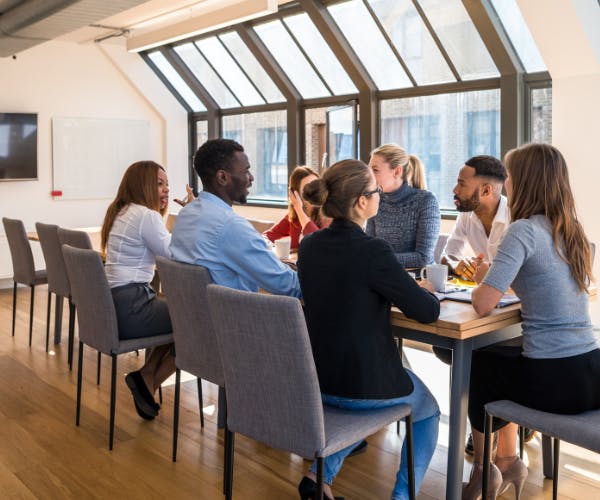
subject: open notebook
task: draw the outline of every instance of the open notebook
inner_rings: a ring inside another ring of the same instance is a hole
[[[462,302],[466,302],[470,303],[472,299],[471,295],[474,288],[460,288],[456,287],[452,288],[450,285],[445,293],[439,293],[439,295],[443,295],[445,299],[457,301]],[[501,308],[513,304],[520,302],[520,300],[516,295],[512,294],[504,294],[500,300],[496,307]]]

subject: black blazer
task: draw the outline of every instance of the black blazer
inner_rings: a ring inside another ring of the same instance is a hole
[[[417,285],[397,260],[390,245],[383,240],[366,235],[358,225],[346,220],[334,220],[330,227],[306,236],[300,244],[298,260],[298,273],[304,299],[307,324],[322,393],[350,398],[365,399],[387,399],[405,396],[413,392],[412,382],[402,366],[401,359],[391,332],[390,309],[392,303],[401,309],[407,317],[426,323],[435,321],[439,317],[440,305],[435,296]]]

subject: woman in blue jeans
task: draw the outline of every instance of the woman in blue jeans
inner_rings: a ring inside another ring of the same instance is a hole
[[[321,178],[305,186],[304,195],[308,202],[321,208],[322,214],[333,219],[330,227],[306,236],[299,247],[298,271],[304,299],[307,324],[324,403],[346,409],[369,409],[407,403],[413,408],[415,483],[418,491],[436,446],[439,420],[439,409],[433,396],[418,377],[403,368],[400,355],[391,331],[390,310],[392,304],[400,308],[406,316],[425,323],[435,321],[439,314],[439,300],[428,290],[434,290],[427,280],[419,286],[406,272],[396,258],[390,245],[383,240],[366,235],[364,229],[367,219],[374,216],[378,211],[380,189],[371,170],[362,161],[344,160],[329,168]],[[330,487],[344,460],[359,442],[324,459],[325,495],[333,499]],[[395,500],[408,498],[408,478],[405,446],[403,446],[400,467],[391,496]],[[314,498],[316,489],[316,463],[298,485],[302,499]]]

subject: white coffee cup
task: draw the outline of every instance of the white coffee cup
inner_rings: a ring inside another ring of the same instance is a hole
[[[287,236],[279,239],[275,241],[275,252],[279,259],[286,259],[290,258],[291,242],[291,237]]]
[[[435,289],[439,292],[445,292],[445,289],[448,276],[448,267],[443,264],[432,264],[425,267],[421,269],[420,275],[421,279],[427,279],[431,282]]]

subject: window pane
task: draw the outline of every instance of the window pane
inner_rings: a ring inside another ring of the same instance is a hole
[[[328,109],[328,154],[327,165],[330,166],[341,160],[354,158],[353,127],[354,129],[354,110],[352,106],[345,106],[341,107],[336,107]]]
[[[458,172],[468,158],[480,154],[489,154],[497,157],[500,153],[500,90],[494,90],[467,92],[410,98],[387,100],[381,102],[381,143],[395,142],[408,151],[419,156],[424,163],[428,189],[436,194],[442,209],[455,209],[452,190],[455,184]]]
[[[319,171],[326,166],[326,158],[325,156],[327,143],[326,138],[326,133],[327,115],[328,107],[323,107],[319,108],[307,108],[304,113],[305,117],[305,148],[306,146],[305,164]]]
[[[269,103],[280,102],[286,101],[284,97],[255,57],[236,32],[230,32],[219,36],[222,42],[226,45],[228,49]]]
[[[461,0],[418,0],[432,26],[461,76],[464,80],[498,76],[498,72],[493,61],[463,5]]]
[[[201,120],[196,122],[196,150],[205,142],[208,140],[208,122],[205,120]]]
[[[306,13],[298,15],[286,17],[284,21],[294,35],[297,40],[302,41],[303,48],[327,83],[336,95],[344,94],[357,93],[358,91],[350,79],[340,63]]]
[[[350,0],[350,1],[332,5],[328,9],[344,35],[371,76],[379,89],[403,88],[412,86],[410,81],[398,60],[384,38],[375,22],[361,0]]]
[[[188,43],[174,47],[174,49],[198,80],[221,108],[225,108],[238,107],[240,104],[226,87],[195,46],[191,43]]]
[[[246,106],[264,104],[265,102],[239,67],[216,37],[212,37],[195,42],[197,46],[213,67],[242,104]]]
[[[148,56],[164,76],[176,90],[183,99],[193,111],[206,111],[206,107],[202,103],[173,67],[160,52],[155,51],[148,54]]]
[[[250,198],[254,200],[278,200],[285,201],[287,197],[288,168],[287,163],[287,136],[286,111],[271,111],[273,112],[249,113],[240,115],[224,116],[222,120],[223,137],[235,140],[244,146],[245,151],[249,158],[254,181],[250,191]]]
[[[431,84],[455,81],[453,74],[438,48],[434,40],[411,0],[368,0],[372,7],[418,84]]]
[[[253,27],[263,42],[300,93],[303,98],[330,96],[329,92],[321,80],[315,72],[281,22],[278,20]]]
[[[527,72],[545,71],[547,69],[545,64],[535,42],[523,17],[520,8],[515,0],[492,0],[492,3],[517,53]]]
[[[530,133],[532,142],[537,142],[552,143],[552,88],[531,89],[531,128]]]

